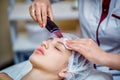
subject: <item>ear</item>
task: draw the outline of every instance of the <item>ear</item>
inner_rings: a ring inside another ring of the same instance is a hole
[[[68,68],[67,67],[63,69],[57,74],[62,78],[65,78],[67,74]]]

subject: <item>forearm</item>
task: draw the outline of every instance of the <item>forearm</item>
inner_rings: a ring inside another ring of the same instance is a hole
[[[102,64],[100,65],[107,66],[113,69],[120,70],[120,54],[106,53],[105,53],[101,61],[103,61],[100,63]]]

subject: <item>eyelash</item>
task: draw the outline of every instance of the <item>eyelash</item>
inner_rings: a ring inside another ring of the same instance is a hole
[[[55,49],[58,49],[56,50],[61,51],[59,48],[55,47]]]

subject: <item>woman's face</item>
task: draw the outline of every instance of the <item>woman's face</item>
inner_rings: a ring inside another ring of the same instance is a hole
[[[63,44],[59,43],[64,39],[62,38],[51,38],[53,39],[49,39],[49,40],[42,43],[33,53],[30,57],[29,59],[33,66],[33,67],[44,70],[50,72],[57,72],[61,70],[63,68],[67,67],[69,57],[71,56],[72,52],[72,51],[66,49]]]

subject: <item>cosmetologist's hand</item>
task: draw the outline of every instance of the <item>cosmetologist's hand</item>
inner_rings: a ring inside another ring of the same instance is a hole
[[[80,53],[81,54],[90,61],[96,64],[103,64],[104,58],[106,57],[104,57],[106,53],[106,52],[101,49],[92,39],[77,39],[73,40],[69,40],[67,41],[67,45],[71,48],[73,49],[71,50],[74,50]]]
[[[29,11],[31,16],[34,20],[36,22],[42,27],[46,27],[45,26],[47,22],[47,16],[50,17],[51,20],[53,20],[53,17],[51,5],[49,0],[34,0],[31,5],[30,4]]]
[[[69,40],[68,39],[67,44],[72,50],[76,51],[81,54],[87,59],[92,62],[96,64],[102,65],[103,66],[107,66],[113,69],[120,70],[120,54],[116,54],[110,53],[104,51],[91,39],[77,39],[73,40]]]

